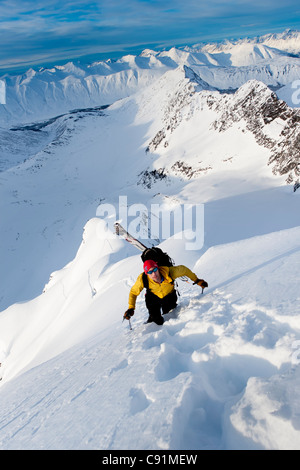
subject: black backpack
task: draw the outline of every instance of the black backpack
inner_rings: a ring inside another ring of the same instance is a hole
[[[165,252],[159,248],[157,247],[153,247],[151,248],[146,248],[143,252],[141,256],[143,263],[148,260],[152,260],[156,262],[159,266],[168,266],[166,267],[174,266],[174,262],[172,258]],[[147,275],[143,272],[143,280],[144,286],[148,292],[149,287]]]
[[[156,262],[159,266],[174,266],[174,262],[166,252],[157,247],[153,247],[151,248],[146,248],[143,252],[141,256],[143,263],[148,260],[152,260]]]

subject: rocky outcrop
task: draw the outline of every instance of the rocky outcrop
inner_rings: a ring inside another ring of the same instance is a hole
[[[287,183],[291,183],[297,180],[300,175],[300,110],[291,108],[283,101],[278,99],[275,93],[271,91],[268,87],[260,82],[254,81],[250,81],[242,87],[232,96],[224,95],[219,99],[210,100],[209,106],[222,115],[213,123],[213,128],[223,132],[235,123],[243,120],[248,131],[252,132],[259,145],[270,148],[271,154],[268,164],[272,166],[272,170],[274,174],[286,175],[286,179]],[[270,130],[270,125],[276,121],[277,122],[279,131]]]
[[[300,109],[289,107],[286,102],[278,99],[277,95],[261,82],[251,80],[241,87],[233,94],[225,94],[205,92],[202,97],[207,107],[215,112],[217,117],[211,125],[212,129],[219,132],[224,132],[236,123],[240,123],[240,132],[250,131],[260,146],[270,149],[270,157],[267,164],[272,166],[273,173],[286,176],[286,182],[290,184],[298,180],[300,175]],[[147,152],[157,152],[160,146],[167,147],[170,136],[181,123],[183,118],[187,121],[194,112],[202,113],[198,108],[193,106],[195,94],[199,92],[199,81],[193,72],[193,77],[189,77],[190,81],[183,80],[169,102],[164,114],[164,126],[154,137],[149,144]],[[177,176],[180,174],[188,178],[197,176],[211,168],[192,168],[188,162],[178,161],[168,169],[164,169],[165,174],[169,172]]]

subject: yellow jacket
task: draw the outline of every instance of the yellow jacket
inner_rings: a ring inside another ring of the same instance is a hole
[[[174,285],[173,280],[179,277],[184,276],[189,277],[192,281],[196,281],[197,277],[190,269],[183,265],[175,266],[168,267],[164,266],[158,268],[163,277],[163,281],[159,284],[154,281],[148,275],[148,282],[150,291],[160,298],[162,298],[171,293],[174,289]],[[143,277],[143,272],[138,277],[135,283],[132,287],[129,294],[129,308],[135,308],[137,295],[138,296],[144,288]]]

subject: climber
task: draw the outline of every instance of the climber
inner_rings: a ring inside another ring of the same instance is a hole
[[[129,307],[122,318],[129,320],[134,314],[136,299],[143,289],[146,288],[146,294],[145,299],[147,308],[149,313],[149,317],[146,323],[154,322],[160,326],[165,322],[162,316],[177,306],[177,294],[174,285],[174,280],[179,277],[186,276],[203,289],[209,286],[203,279],[198,279],[196,275],[190,269],[183,265],[173,266],[159,266],[154,260],[146,260],[143,266],[144,272],[139,275],[129,294]]]

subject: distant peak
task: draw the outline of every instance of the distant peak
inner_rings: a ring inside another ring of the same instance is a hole
[[[154,56],[158,54],[158,52],[156,52],[150,49],[145,49],[145,51],[144,49],[140,55],[140,57],[145,57]]]

